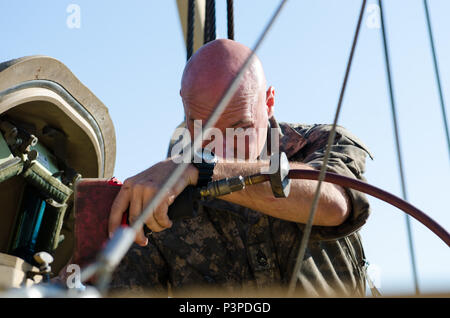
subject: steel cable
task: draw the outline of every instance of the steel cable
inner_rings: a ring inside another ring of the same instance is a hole
[[[396,107],[393,89],[393,85],[387,39],[382,1],[378,0],[380,12],[381,32],[383,43],[385,63],[389,93],[393,126],[396,146],[397,158],[399,169],[402,193],[402,196],[405,201],[408,201],[407,194],[401,149]],[[408,243],[413,274],[414,285],[416,294],[420,294],[418,283],[417,268],[415,260],[415,254],[414,250],[412,232],[410,219],[408,215],[405,215]]]
[[[204,36],[204,44],[205,44],[216,39],[216,28],[215,7],[215,0],[206,0],[205,7],[205,15]]]
[[[449,157],[450,159],[450,143],[449,130],[445,106],[441,83],[439,70],[434,41],[431,25],[431,18],[429,12],[427,0],[423,0],[425,12],[429,37],[432,55],[435,74],[438,90],[440,101],[441,109],[446,137]]]
[[[188,5],[187,27],[186,43],[187,55],[187,60],[189,60],[193,53],[194,45],[194,34],[195,12],[195,0],[189,0]]]
[[[340,112],[346,87],[355,50],[358,38],[364,11],[366,4],[366,0],[363,0],[357,24],[349,57],[343,82],[335,115],[331,131],[330,131],[326,149],[316,189],[308,219],[304,229],[302,238],[292,275],[289,285],[288,294],[290,297],[294,293],[298,277],[297,275],[300,273],[308,242],[312,227],[312,225],[316,210],[320,193],[321,185],[324,179],[327,165],[330,154],[331,146],[335,138],[336,127]]]
[[[234,15],[233,4],[233,0],[227,0],[227,33],[228,39],[233,40],[234,40]]]

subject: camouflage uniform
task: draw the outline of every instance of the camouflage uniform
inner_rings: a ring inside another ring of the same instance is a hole
[[[114,274],[112,284],[113,288],[151,289],[157,291],[165,291],[169,283],[173,291],[194,286],[209,287],[215,286],[229,291],[248,287],[261,288],[273,286],[285,286],[289,283],[299,248],[304,225],[272,217],[239,205],[217,199],[199,202],[197,217],[174,222],[172,228],[151,235],[148,247],[133,246]],[[308,296],[339,296],[344,295],[365,296],[364,254],[358,230],[366,221],[369,215],[369,204],[364,194],[351,189],[346,189],[352,205],[351,214],[342,225],[333,227],[313,226],[296,289]],[[290,161],[300,161],[320,170],[331,125],[278,124],[273,118],[270,125],[280,128],[280,150],[286,152]],[[365,161],[368,150],[359,140],[342,127],[338,127],[327,170],[342,175],[364,180]]]

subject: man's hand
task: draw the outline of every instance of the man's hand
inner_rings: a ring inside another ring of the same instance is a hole
[[[109,230],[110,236],[121,223],[123,213],[129,208],[129,221],[131,225],[139,216],[145,207],[159,190],[168,177],[177,166],[171,159],[167,159],[130,178],[126,179],[112,206],[109,221]],[[168,191],[161,203],[156,209],[152,211],[145,223],[152,232],[159,232],[172,226],[172,222],[168,216],[168,207],[183,190],[189,185],[196,185],[198,177],[198,170],[194,166],[190,164],[183,176],[175,185],[172,189]],[[135,241],[139,245],[143,246],[147,245],[148,241],[144,234],[142,228],[137,235]]]

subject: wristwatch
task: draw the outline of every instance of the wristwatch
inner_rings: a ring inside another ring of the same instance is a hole
[[[203,187],[207,185],[212,179],[214,168],[217,162],[217,157],[211,150],[202,148],[195,152],[193,157],[192,164],[197,168],[199,172],[198,176],[197,187]]]

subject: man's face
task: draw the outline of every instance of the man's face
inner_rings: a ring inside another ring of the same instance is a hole
[[[211,130],[208,135],[204,135],[202,146],[208,148],[212,151],[219,157],[226,159],[251,160],[256,160],[260,154],[266,141],[268,120],[267,108],[265,104],[265,93],[263,92],[253,98],[247,97],[241,101],[238,99],[233,100]],[[202,107],[203,105],[195,104],[197,105],[185,105],[186,124],[193,140],[205,124],[210,115],[209,107]]]

